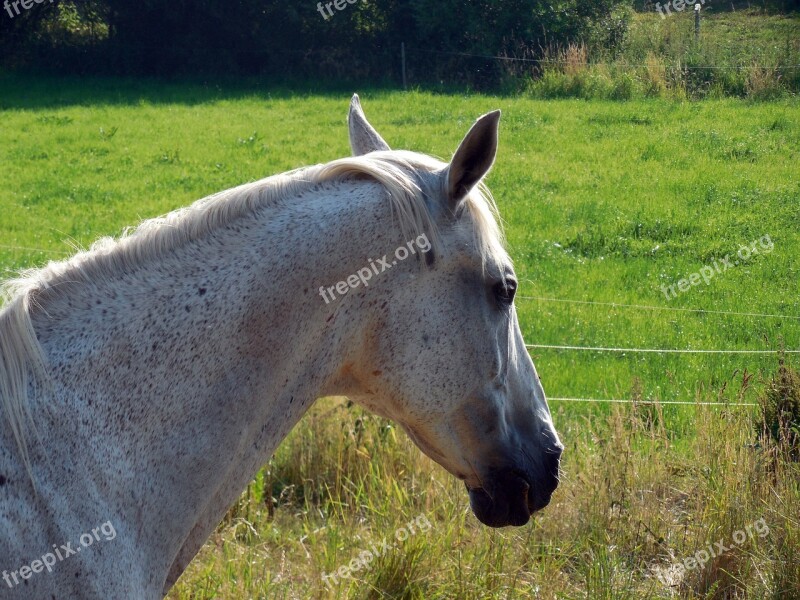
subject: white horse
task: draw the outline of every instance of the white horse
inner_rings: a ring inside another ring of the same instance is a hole
[[[513,303],[517,284],[482,180],[495,161],[500,112],[481,116],[447,165],[422,154],[392,150],[367,121],[355,95],[348,118],[353,157],[276,176],[222,192],[159,219],[147,221],[118,240],[104,239],[69,260],[26,272],[11,284],[0,317],[0,548],[1,598],[161,598],[171,587],[251,479],[319,396],[342,395],[399,424],[425,453],[466,484],[475,516],[488,526],[524,525],[533,512],[547,505],[556,486],[561,450],[540,381],[524,346]]]

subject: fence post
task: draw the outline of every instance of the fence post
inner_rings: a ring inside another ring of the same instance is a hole
[[[700,33],[700,24],[701,18],[700,13],[701,9],[701,5],[698,1],[694,6],[695,16],[695,41],[699,43]]]
[[[401,52],[402,74],[402,78],[403,90],[406,91],[407,89],[406,63],[405,42],[401,42]]]

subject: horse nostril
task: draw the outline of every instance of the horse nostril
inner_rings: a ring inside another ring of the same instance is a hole
[[[543,451],[548,460],[553,459],[557,461],[559,460],[563,452],[564,448],[563,444],[559,443],[551,447],[547,448],[546,447]]]
[[[541,494],[549,498],[549,497],[557,487],[559,483],[560,465],[560,451],[550,451],[543,454],[541,465],[541,470],[539,482]]]
[[[546,453],[544,457],[544,461],[545,471],[549,474],[551,474],[557,477],[559,471],[561,452],[554,452]]]

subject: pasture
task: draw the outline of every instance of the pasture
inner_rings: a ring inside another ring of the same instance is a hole
[[[549,397],[720,403],[719,407],[551,401],[554,421],[564,443],[563,480],[550,505],[525,529],[488,530],[469,513],[464,486],[420,453],[394,425],[335,398],[322,400],[307,415],[255,479],[168,597],[172,598],[636,598],[705,597],[792,598],[800,588],[800,471],[784,450],[757,438],[757,408],[727,404],[759,402],[769,388],[798,398],[800,384],[786,373],[783,382],[769,383],[779,366],[776,354],[670,354],[532,348],[531,352]],[[800,348],[800,170],[800,109],[795,98],[759,103],[730,99],[688,103],[654,99],[625,102],[568,100],[548,101],[518,97],[359,90],[371,121],[393,148],[415,149],[447,159],[475,117],[494,108],[502,109],[500,154],[487,182],[497,201],[520,282],[517,309],[526,343],[640,349],[771,350]],[[37,80],[3,76],[0,102],[3,185],[0,194],[0,268],[3,278],[24,267],[66,256],[96,239],[235,184],[349,154],[345,119],[349,95],[213,88],[120,81]],[[769,245],[668,298],[663,291],[744,247],[769,239]],[[721,541],[727,549],[696,568],[676,569],[674,565]],[[800,354],[785,358],[796,367]]]

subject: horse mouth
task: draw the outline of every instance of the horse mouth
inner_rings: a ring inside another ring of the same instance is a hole
[[[540,493],[522,476],[514,472],[503,478],[494,485],[491,492],[482,487],[471,488],[467,486],[472,510],[480,522],[487,526],[496,528],[508,526],[522,526],[527,524],[533,514],[548,505],[553,491]]]

